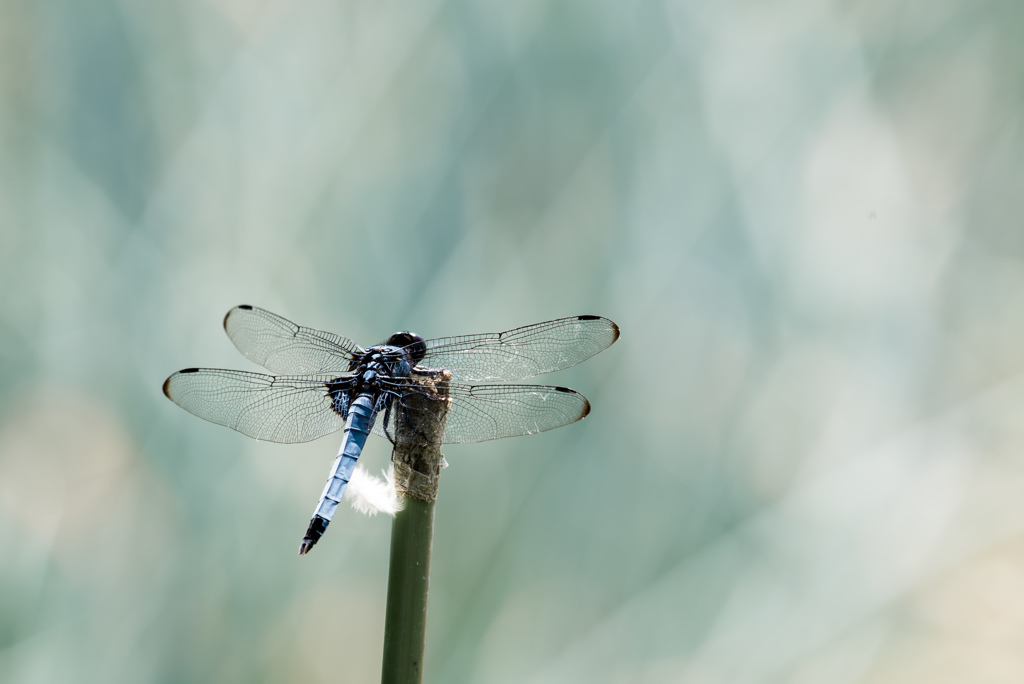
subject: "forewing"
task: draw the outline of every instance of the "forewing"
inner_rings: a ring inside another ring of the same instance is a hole
[[[499,333],[488,333],[426,340],[427,352],[418,367],[450,370],[455,380],[472,381],[515,381],[566,368],[577,364],[607,348],[619,338],[619,329],[611,320],[597,316],[575,316],[522,327]]]
[[[450,406],[444,433],[444,443],[469,443],[537,433],[570,424],[585,417],[590,412],[590,404],[583,395],[565,387],[531,385],[474,385],[451,382],[449,389]],[[380,420],[373,430],[378,434],[395,438],[396,423],[402,419],[401,411],[430,410],[429,403],[418,401],[414,395],[421,392],[414,387],[406,387],[407,398],[394,402],[387,422]]]
[[[184,409],[205,420],[231,428],[256,439],[282,443],[307,442],[341,429],[344,425],[344,418],[332,408],[333,397],[328,395],[328,384],[333,376],[273,376],[242,371],[192,368],[174,373],[165,382],[163,388],[165,395]],[[335,391],[345,383],[335,382]]]
[[[299,326],[282,317],[260,308],[242,304],[230,310],[224,320],[224,328],[232,342],[250,360],[277,374],[299,375],[348,371],[350,361],[360,349],[351,340],[331,333]]]

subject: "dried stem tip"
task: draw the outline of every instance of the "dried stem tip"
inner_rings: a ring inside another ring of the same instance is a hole
[[[436,500],[440,471],[444,463],[440,448],[443,439],[450,402],[448,391],[451,375],[449,371],[429,372],[415,373],[410,379],[427,391],[407,393],[405,400],[408,410],[399,410],[396,422],[396,444],[393,456],[396,490],[399,497],[412,498],[430,502]]]

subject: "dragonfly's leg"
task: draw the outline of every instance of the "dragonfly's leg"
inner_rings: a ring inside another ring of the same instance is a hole
[[[389,431],[388,428],[389,420],[391,416],[393,401],[388,401],[385,408],[382,426],[386,437],[394,447],[396,444],[395,439]]]
[[[349,391],[340,391],[333,395],[332,408],[341,416],[343,420],[347,419],[349,407]]]
[[[404,404],[402,406],[403,416],[407,430],[409,430],[420,437],[423,443],[428,443],[429,439],[426,433],[418,427],[412,417],[411,411],[408,405]]]

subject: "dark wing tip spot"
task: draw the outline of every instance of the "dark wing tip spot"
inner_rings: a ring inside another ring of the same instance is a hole
[[[250,305],[244,304],[235,307],[227,312],[223,320],[223,326],[225,330],[227,330],[228,320],[231,316],[236,310],[241,310],[250,311],[254,308]]]
[[[607,322],[613,332],[613,338],[609,344],[611,344],[618,340],[620,335],[620,329],[614,322],[604,317],[593,315],[578,315],[577,320],[584,321],[603,320]]]
[[[227,330],[228,322],[231,316],[238,310],[242,310],[249,311],[254,308],[250,305],[240,305],[235,307],[228,311],[223,320],[223,326],[226,332]]]
[[[164,382],[162,386],[163,394],[173,401],[169,391],[170,385],[173,379],[177,376],[181,374],[198,372],[201,369],[195,368],[188,368],[177,372],[168,377]]]
[[[582,400],[583,404],[580,416],[575,420],[580,420],[586,417],[590,413],[591,407],[590,402],[581,394],[570,388],[559,386],[554,386],[553,389],[560,392],[574,394]]]

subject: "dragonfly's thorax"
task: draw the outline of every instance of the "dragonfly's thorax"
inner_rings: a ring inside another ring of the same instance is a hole
[[[359,395],[368,395],[374,400],[375,410],[379,410],[390,405],[397,393],[395,381],[409,377],[414,366],[423,356],[426,346],[422,338],[414,333],[402,332],[390,336],[386,343],[363,350],[350,361],[349,371],[352,375],[335,378],[326,383],[327,394],[332,397],[332,410],[346,418],[351,401]]]
[[[370,373],[392,377],[407,377],[411,371],[411,363],[405,350],[399,347],[387,345],[382,345],[369,348],[358,363],[357,372]]]
[[[381,345],[367,349],[354,363],[352,369],[352,378],[353,384],[351,390],[352,395],[364,394],[378,395],[381,390],[381,381],[409,377],[412,367],[408,354],[403,348],[389,345]]]

